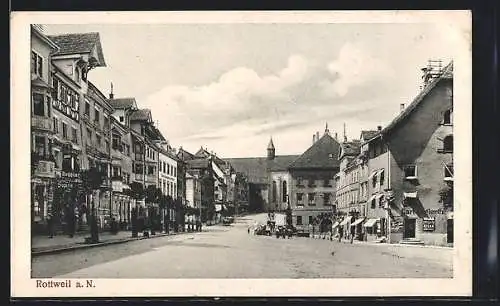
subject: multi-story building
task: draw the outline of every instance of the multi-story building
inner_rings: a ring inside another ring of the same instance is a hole
[[[324,135],[320,138],[317,132],[313,145],[295,160],[288,168],[291,177],[290,192],[290,200],[292,211],[293,221],[293,225],[300,229],[314,224],[316,218],[322,214],[334,214],[335,195],[334,178],[339,170],[339,157],[340,145],[338,141],[331,136],[327,126]]]
[[[193,209],[200,210],[201,208],[201,182],[196,173],[191,174],[189,170],[186,174],[186,205],[191,208]]]
[[[50,69],[51,53],[57,50],[58,46],[45,35],[40,27],[31,25],[31,154],[31,163],[32,167],[31,176],[31,216],[33,231],[37,232],[42,230],[45,226],[47,214],[51,213],[53,194],[56,162],[51,149],[51,145],[53,137],[53,130],[51,94],[51,76]]]
[[[88,169],[95,166],[109,175],[110,156],[109,147],[109,115],[113,109],[107,104],[106,99],[100,91],[88,81],[88,74],[93,68],[106,66],[101,45],[99,33],[73,33],[49,36],[60,48],[52,54],[52,62],[54,66],[55,77],[58,89],[61,103],[57,103],[60,110],[65,116],[61,123],[61,129],[64,139],[64,133],[71,134],[70,139],[80,139],[81,152],[73,146],[63,157],[70,156],[73,166],[71,170],[75,170],[74,164],[80,163],[81,169]],[[93,196],[98,207],[100,225],[104,225],[105,206],[110,214],[109,190],[104,192],[97,191]],[[74,126],[66,126],[72,130],[64,132],[64,124],[69,123],[68,118],[79,123],[76,131],[77,137],[74,136]],[[83,211],[87,212],[88,203],[80,205]],[[103,187],[110,187],[108,176]],[[106,144],[104,140],[108,141],[108,148],[106,151]],[[102,199],[104,207],[99,205]],[[106,122],[105,113],[107,113],[107,124]],[[79,155],[78,161],[74,156]]]
[[[444,245],[453,242],[453,202],[452,198],[453,182],[453,133],[452,129],[453,89],[453,65],[451,63],[444,68],[426,67],[424,77],[425,83],[421,92],[406,108],[402,105],[400,114],[375,137],[368,141],[370,177],[369,183],[370,194],[380,201],[378,206],[376,202],[374,207],[369,205],[368,214],[370,218],[385,218],[391,242],[406,241],[420,243]]]
[[[163,195],[168,196],[172,199],[171,205],[167,207],[168,211],[167,217],[169,218],[165,221],[168,222],[169,228],[173,228],[175,223],[176,217],[175,201],[178,199],[178,175],[177,158],[172,151],[172,150],[166,141],[163,141],[158,144],[159,160],[159,176],[158,183]]]

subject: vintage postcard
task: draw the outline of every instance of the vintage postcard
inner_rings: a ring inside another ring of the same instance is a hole
[[[15,12],[11,16],[12,222],[12,297],[313,296],[468,296],[472,294],[471,12],[465,11],[263,11],[247,12]]]

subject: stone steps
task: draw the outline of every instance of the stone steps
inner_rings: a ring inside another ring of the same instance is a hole
[[[404,239],[398,243],[402,244],[417,245],[424,245],[424,242],[418,239],[414,238],[410,238],[406,239]]]

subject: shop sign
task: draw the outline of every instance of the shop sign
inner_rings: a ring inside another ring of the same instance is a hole
[[[403,210],[404,215],[413,215],[414,213],[413,208],[409,207],[404,207]]]
[[[441,208],[437,209],[426,209],[426,213],[429,215],[441,215],[445,214],[445,210]]]
[[[423,218],[423,231],[434,231],[435,229],[435,218]]]

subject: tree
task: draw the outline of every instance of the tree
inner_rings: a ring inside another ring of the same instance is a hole
[[[104,173],[100,171],[97,168],[93,167],[91,169],[85,170],[81,173],[83,188],[86,195],[91,195],[91,209],[90,228],[90,232],[91,236],[90,239],[92,243],[96,243],[99,241],[98,232],[97,219],[95,208],[95,201],[92,195],[94,191],[100,188],[104,180]]]
[[[135,201],[136,199],[136,207],[133,208],[131,213],[132,217],[131,224],[132,222],[132,237],[136,237],[139,229],[138,218],[139,213],[137,205],[137,201],[143,199],[144,197],[144,189],[142,184],[137,182],[132,182],[130,185],[130,195]]]

